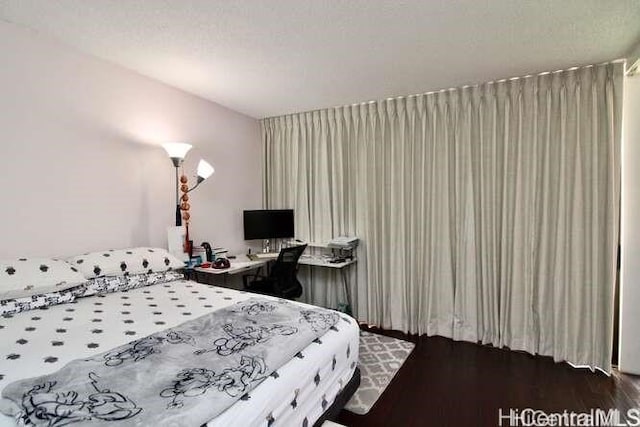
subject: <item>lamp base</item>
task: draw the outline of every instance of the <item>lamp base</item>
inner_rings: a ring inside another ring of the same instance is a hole
[[[181,226],[182,224],[182,216],[181,212],[180,205],[176,205],[176,221],[175,225],[177,226]]]

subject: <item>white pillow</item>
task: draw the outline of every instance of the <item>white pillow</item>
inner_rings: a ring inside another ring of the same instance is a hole
[[[78,285],[86,281],[84,276],[74,267],[65,261],[46,258],[20,258],[16,259],[0,259],[0,300],[24,297],[67,289]]]
[[[105,276],[120,276],[147,273],[160,272],[184,268],[185,264],[167,251],[167,250],[160,248],[141,247],[135,248],[115,250],[109,250],[81,255],[70,258],[67,261],[80,271],[87,279]]]

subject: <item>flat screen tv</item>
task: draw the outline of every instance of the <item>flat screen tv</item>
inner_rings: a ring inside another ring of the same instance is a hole
[[[290,238],[294,237],[294,213],[293,209],[283,209],[279,210],[244,210],[244,240],[266,239],[279,238]]]

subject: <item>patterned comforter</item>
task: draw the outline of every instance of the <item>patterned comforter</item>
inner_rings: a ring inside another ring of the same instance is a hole
[[[198,426],[211,420],[245,395],[304,348],[336,325],[340,318],[337,312],[317,307],[311,308],[281,300],[269,300],[255,297],[86,359],[74,360],[53,374],[14,382],[3,389],[1,411],[16,418],[23,424],[48,426],[116,424],[120,426],[151,425]]]

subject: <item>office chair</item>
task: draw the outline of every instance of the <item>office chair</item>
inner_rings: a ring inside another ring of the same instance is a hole
[[[296,276],[298,265],[298,260],[308,245],[302,245],[283,249],[282,248],[275,262],[270,268],[270,272],[268,276],[262,276],[256,275],[243,277],[244,288],[249,291],[289,299],[294,299],[302,296],[302,287]],[[250,276],[254,279],[249,281]]]

